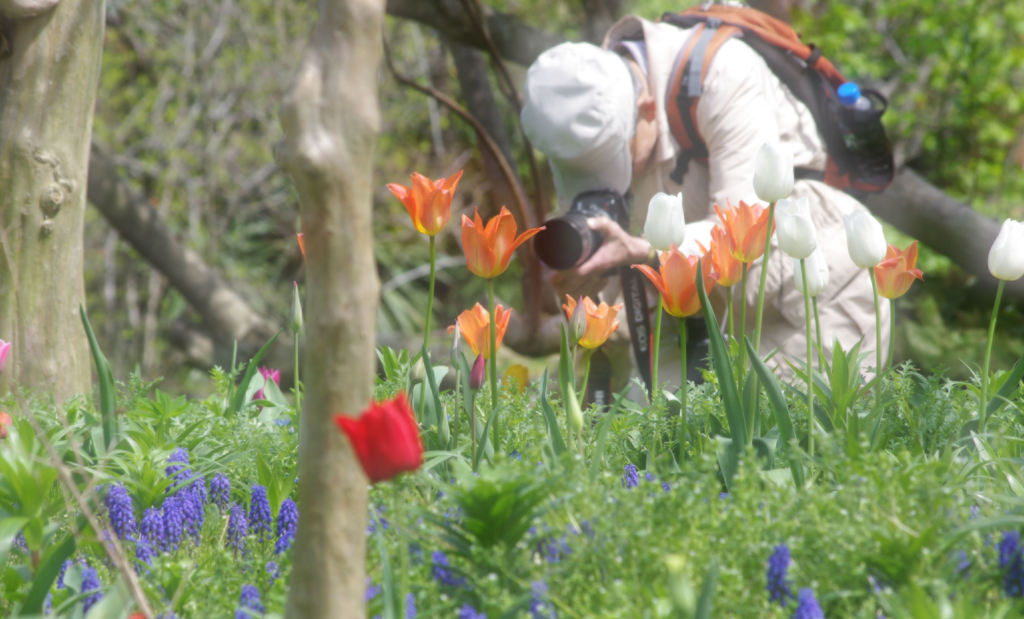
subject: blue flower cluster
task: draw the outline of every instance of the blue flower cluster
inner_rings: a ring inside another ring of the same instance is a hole
[[[123,540],[138,532],[138,527],[131,498],[128,492],[123,486],[116,484],[109,488],[104,500],[108,513],[112,529],[119,539]]]
[[[209,497],[210,501],[216,504],[222,511],[226,510],[230,501],[230,496],[231,484],[227,477],[221,473],[216,473],[211,477],[209,485]]]
[[[637,467],[634,464],[630,463],[624,466],[624,474],[621,481],[622,485],[628,489],[636,487],[639,483],[639,476]]]
[[[81,593],[85,594],[90,593],[83,598],[83,614],[88,612],[90,608],[98,602],[102,598],[101,585],[96,570],[90,567],[86,567],[82,569]]]
[[[242,586],[239,603],[239,606],[235,614],[235,619],[251,619],[264,612],[264,607],[261,602],[259,590],[255,586],[246,584]]]
[[[487,616],[484,612],[478,611],[472,606],[466,602],[459,610],[457,617],[459,619],[487,619]]]
[[[793,619],[824,619],[824,614],[822,609],[815,597],[812,588],[802,588],[798,594],[798,606],[793,616]]]
[[[792,597],[792,592],[787,581],[787,573],[791,558],[790,551],[787,545],[782,544],[775,547],[774,551],[768,560],[766,579],[767,583],[766,588],[770,595],[770,601],[777,602],[782,606],[786,606],[788,599]]]
[[[282,503],[279,511],[276,523],[276,532],[277,540],[275,546],[275,554],[280,554],[289,549],[294,539],[297,527],[299,514],[295,502],[290,498],[286,498]]]
[[[234,503],[229,510],[229,519],[227,531],[227,537],[228,545],[233,548],[236,552],[240,553],[244,552],[245,538],[248,532],[248,523],[244,508]]]
[[[272,517],[271,510],[267,496],[266,488],[258,484],[252,485],[250,504],[248,515],[248,525],[251,532],[259,535],[259,541],[263,541],[272,534]]]
[[[531,585],[530,612],[532,619],[555,619],[557,616],[555,610],[547,598],[548,588],[547,584],[543,581],[533,581]]]
[[[431,554],[432,564],[432,572],[433,576],[440,584],[451,587],[462,587],[466,586],[466,579],[463,577],[458,577],[452,572],[448,558],[443,551],[435,551]]]
[[[998,547],[999,564],[1003,571],[1004,590],[1007,596],[1014,597],[1024,596],[1024,559],[1020,545],[1020,537],[1018,531],[1005,531]]]
[[[190,463],[190,457],[187,449],[179,447],[172,451],[167,460],[169,464],[165,469],[165,474],[169,477],[177,481],[186,479],[192,476],[192,471],[189,467]]]

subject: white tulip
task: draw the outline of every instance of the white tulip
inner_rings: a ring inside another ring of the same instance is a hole
[[[650,200],[643,232],[644,236],[656,250],[665,251],[672,245],[681,246],[686,236],[685,218],[683,206],[682,194],[670,195],[658,191]]]
[[[809,203],[806,198],[782,198],[776,204],[775,215],[776,232],[778,236],[779,247],[788,255],[798,259],[807,257],[816,249],[816,229],[811,217]]]
[[[754,165],[753,188],[759,199],[770,203],[789,196],[792,191],[794,183],[794,171],[792,154],[778,143],[764,143],[758,151],[755,157]]]
[[[881,224],[865,210],[858,209],[844,217],[848,251],[851,258],[856,265],[862,268],[871,268],[877,265],[885,258],[887,246]]]
[[[819,249],[815,249],[805,260],[809,296],[815,297],[823,291],[829,284],[829,268],[823,252]],[[794,267],[795,273],[794,277],[797,290],[803,294],[804,289],[802,276],[799,259],[794,258]]]
[[[988,260],[989,271],[998,279],[1009,281],[1014,281],[1024,276],[1024,223],[1011,219],[1006,219],[1003,223],[989,253]]]

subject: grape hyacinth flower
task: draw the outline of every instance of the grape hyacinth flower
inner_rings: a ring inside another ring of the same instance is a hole
[[[177,549],[185,533],[186,520],[191,516],[187,513],[188,505],[180,496],[174,495],[166,500],[161,509],[163,515],[164,531],[164,539],[160,542],[161,550]]]
[[[167,460],[168,465],[165,469],[165,474],[176,481],[180,481],[191,477],[192,471],[188,468],[190,464],[189,453],[187,449],[179,447],[172,451]]]
[[[246,584],[242,587],[238,609],[236,610],[235,619],[248,619],[256,617],[256,613],[262,614],[265,610],[261,602],[259,591],[255,586]],[[256,611],[254,613],[248,611]]]
[[[252,485],[251,494],[250,506],[248,514],[248,522],[249,530],[254,533],[258,533],[260,542],[261,542],[272,533],[272,518],[271,509],[267,497],[266,487],[258,484]]]
[[[281,554],[290,548],[295,536],[298,520],[298,511],[295,502],[290,498],[286,498],[282,503],[278,515],[276,525],[276,530],[277,540],[275,546],[275,554]]]
[[[135,556],[138,561],[148,566],[152,565],[152,561],[154,554],[152,547],[148,542],[143,539],[128,538],[128,541],[135,541]],[[136,570],[138,573],[139,569]]]
[[[793,619],[824,619],[824,613],[815,597],[812,588],[804,588],[799,590],[798,599],[798,606],[793,616]]]
[[[95,569],[86,566],[82,571],[81,590],[82,594],[93,592],[91,595],[86,596],[83,600],[83,613],[88,613],[89,609],[99,601],[102,597],[101,587],[98,575]]]
[[[278,563],[274,561],[268,561],[265,566],[265,570],[268,575],[270,580],[271,585],[280,575],[280,569]]]
[[[159,509],[150,507],[145,510],[140,527],[140,532],[142,539],[162,550],[166,550],[168,546],[168,537],[166,533],[166,527],[163,513]]]
[[[472,606],[466,602],[459,610],[457,617],[459,619],[487,619],[487,615],[485,613],[478,611]]]
[[[105,503],[113,530],[119,539],[125,539],[138,531],[132,500],[128,492],[123,486],[117,484],[110,487],[105,498]]]
[[[369,602],[383,591],[381,586],[374,585],[370,577],[368,575],[366,578],[366,588],[364,596],[364,602]]]
[[[531,585],[530,611],[532,619],[554,619],[557,615],[555,610],[547,600],[548,587],[545,581],[533,581]]]
[[[64,578],[68,569],[73,563],[71,559],[66,559],[62,564],[57,577],[56,582],[56,589],[60,590],[65,587]]]
[[[624,474],[621,481],[622,485],[628,489],[635,487],[639,484],[639,476],[637,468],[634,464],[630,463],[624,466]]]
[[[227,532],[228,545],[233,548],[238,552],[244,552],[245,538],[248,532],[248,528],[247,519],[244,508],[237,504],[233,504],[229,511],[229,520]]]
[[[217,505],[222,511],[226,510],[230,499],[230,495],[231,485],[229,479],[221,473],[217,473],[212,476],[209,485],[209,500]]]
[[[405,615],[406,619],[415,619],[417,616],[417,610],[415,602],[415,598],[414,593],[410,592],[406,595],[405,604]]]
[[[1024,593],[1024,558],[1022,558],[1022,550],[1020,546],[1020,537],[1018,531],[1005,531],[998,547],[999,566],[1004,570],[1004,591],[1008,597],[1021,597]]]
[[[766,579],[767,583],[766,588],[770,595],[770,601],[777,602],[785,608],[788,599],[793,596],[787,581],[787,573],[791,557],[788,545],[782,544],[774,547],[774,551],[768,560]]]
[[[465,585],[465,579],[461,577],[456,577],[451,570],[448,558],[443,551],[435,551],[431,554],[432,562],[432,575],[440,584],[451,587],[461,587]]]

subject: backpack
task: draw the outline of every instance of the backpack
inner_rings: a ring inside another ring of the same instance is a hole
[[[802,43],[792,26],[750,7],[706,4],[677,13],[665,13],[660,21],[693,30],[680,52],[675,64],[665,107],[672,134],[680,145],[681,153],[671,177],[680,184],[691,159],[706,160],[708,152],[696,126],[696,111],[705,74],[715,53],[729,38],[738,37],[762,57],[772,71],[810,111],[826,146],[827,159],[825,172],[798,168],[794,171],[797,178],[813,178],[851,193],[883,191],[891,182],[894,174],[892,151],[880,119],[888,103],[880,93],[870,90],[861,91],[871,102],[871,110],[855,109],[841,104],[835,89],[847,81],[835,66],[815,46]]]

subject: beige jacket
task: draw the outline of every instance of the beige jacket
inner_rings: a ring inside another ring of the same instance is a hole
[[[708,248],[711,228],[719,222],[712,205],[758,201],[752,184],[755,154],[763,143],[776,140],[791,151],[795,166],[824,170],[826,152],[809,110],[781,83],[758,54],[737,38],[723,44],[710,64],[697,110],[697,125],[709,152],[707,165],[692,160],[681,187],[669,179],[680,149],[669,128],[664,106],[673,64],[690,31],[629,16],[614,25],[606,36],[605,47],[616,50],[623,40],[643,40],[643,46],[632,45],[622,53],[642,54],[641,61],[658,104],[657,115],[660,132],[652,161],[642,174],[632,180],[632,234],[638,234],[642,228],[649,200],[656,192],[683,193],[687,224],[687,239],[683,251],[697,252],[696,241]],[[861,340],[865,367],[875,365],[875,316],[870,275],[852,263],[847,251],[843,214],[866,207],[844,192],[817,181],[798,180],[792,195],[809,199],[819,248],[824,251],[830,270],[830,285],[817,297],[823,339],[830,354],[833,339],[837,339],[846,351]],[[794,262],[780,251],[773,236],[768,268],[761,346],[762,354],[778,348],[774,361],[784,378],[792,375],[788,362],[802,363],[806,353],[804,299],[794,285]],[[752,332],[762,259],[751,265],[746,296],[748,333]],[[883,352],[887,350],[889,337],[889,304],[882,299],[881,314]],[[733,287],[734,303],[740,302],[739,284]],[[662,377],[678,384],[678,375]],[[718,292],[724,306],[725,292]]]

